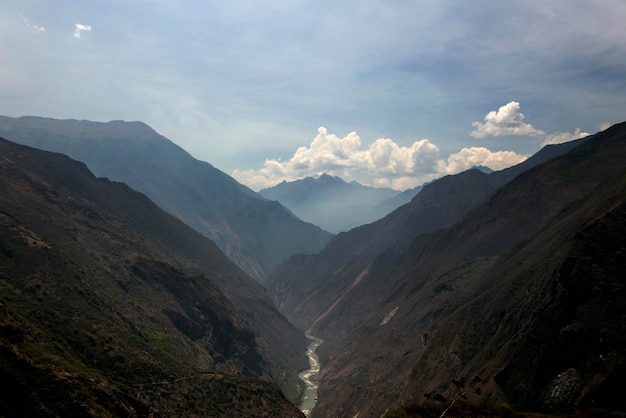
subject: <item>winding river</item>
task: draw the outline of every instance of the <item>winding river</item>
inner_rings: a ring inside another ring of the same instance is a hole
[[[311,342],[307,349],[306,354],[309,360],[310,368],[301,372],[298,376],[305,383],[305,389],[300,408],[303,413],[308,417],[309,417],[317,402],[317,391],[318,385],[314,377],[320,370],[320,364],[318,355],[316,353],[316,349],[322,344],[323,340],[308,334],[306,336]]]

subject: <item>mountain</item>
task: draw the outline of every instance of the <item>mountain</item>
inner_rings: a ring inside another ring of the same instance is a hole
[[[316,177],[309,177],[291,182],[284,181],[278,185],[261,190],[260,194],[268,199],[278,201],[289,209],[301,219],[319,226],[324,229],[335,233],[347,230],[360,225],[374,221],[384,216],[400,205],[382,213],[377,206],[382,202],[395,196],[399,193],[389,188],[375,188],[362,185],[355,181],[348,183],[338,177],[323,174]]]
[[[413,239],[420,234],[450,226],[486,198],[499,187],[505,184],[521,173],[555,157],[565,153],[587,140],[583,139],[563,144],[547,146],[519,165],[489,174],[477,169],[473,169],[454,175],[444,177],[426,185],[408,204],[402,206],[379,221],[336,235],[318,255],[296,255],[277,267],[267,281],[268,291],[281,311],[300,329],[306,330],[336,302],[337,295],[351,288],[355,281],[369,270],[371,266],[392,258],[406,251]]]
[[[508,403],[519,409],[555,411],[595,408],[626,410],[623,398],[615,392],[626,361],[624,296],[623,267],[625,213],[626,123],[606,131],[564,155],[519,175],[448,229],[419,236],[407,252],[362,279],[360,285],[344,296],[341,303],[312,331],[324,337],[324,327],[349,317],[351,312],[363,312],[359,326],[350,329],[351,335],[338,350],[330,349],[320,392],[320,416],[339,402],[382,387],[372,382],[384,382],[384,397],[390,403],[416,403],[424,401],[423,393],[442,393],[448,398],[456,392],[452,380],[477,375],[482,379],[481,396]],[[349,388],[340,377],[348,372],[353,384]],[[368,405],[350,405],[366,412]],[[368,408],[379,408],[371,402]]]
[[[626,322],[624,272],[626,212],[626,122],[583,140],[544,149],[520,166],[487,175],[473,170],[430,183],[408,204],[378,222],[335,237],[320,255],[306,257],[296,256],[278,268],[271,280],[271,290],[281,309],[297,326],[325,340],[318,350],[322,366],[318,403],[312,416],[380,416],[388,407],[429,404],[424,394],[454,400],[458,387],[468,388],[476,375],[480,393],[467,391],[468,401],[478,406],[505,402],[519,410],[570,411],[594,408],[626,411],[623,399],[618,392],[626,363]],[[413,237],[398,235],[412,224],[414,234],[420,219],[430,217]],[[481,189],[485,195],[475,203],[471,201]],[[421,216],[410,218],[410,209]]]
[[[62,155],[38,150],[0,139],[0,372],[4,388],[0,393],[0,409],[5,416],[146,416],[303,416],[284,396],[274,381],[293,386],[297,370],[304,367],[305,338],[272,306],[261,285],[234,265],[215,244],[126,185],[95,177],[84,164]]]
[[[410,202],[422,189],[423,185],[414,188],[405,190],[390,198],[386,199],[374,207],[371,211],[375,215],[367,215],[368,218],[375,220],[381,219],[392,212],[396,209]],[[365,224],[370,222],[364,222],[354,227]]]
[[[178,217],[195,229],[215,242],[234,263],[254,277],[262,281],[278,263],[297,253],[317,253],[331,237],[331,234],[313,225],[301,221],[278,203],[267,200],[209,164],[195,159],[182,149],[143,123],[115,121],[106,123],[33,117],[12,118],[0,116],[0,135],[18,143],[50,151],[60,152],[85,163],[94,174],[124,183],[145,194],[166,211]]]

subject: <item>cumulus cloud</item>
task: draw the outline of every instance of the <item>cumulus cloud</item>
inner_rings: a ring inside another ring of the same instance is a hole
[[[472,126],[476,129],[469,134],[477,138],[482,138],[486,136],[519,135],[539,136],[544,138],[541,145],[558,144],[567,142],[588,136],[589,133],[581,131],[581,128],[576,128],[574,132],[559,132],[552,134],[547,134],[543,131],[535,128],[530,124],[524,122],[524,115],[519,111],[520,105],[517,101],[512,101],[501,107],[496,111],[490,111],[484,118],[485,123],[473,122]]]
[[[91,26],[78,23],[76,24],[75,25],[74,38],[79,39],[81,38],[81,32],[84,31],[89,32],[92,30]]]
[[[546,137],[541,146],[552,144],[558,144],[568,142],[577,139],[585,137],[590,135],[589,133],[580,131],[580,128],[576,128],[573,133],[569,132],[563,132],[552,134]]]
[[[501,107],[496,111],[490,111],[484,118],[484,122],[473,122],[472,125],[475,129],[469,135],[478,138],[482,138],[486,136],[521,135],[538,136],[545,135],[544,131],[536,129],[530,124],[524,122],[524,115],[519,111],[520,105],[517,101],[512,101]]]
[[[520,163],[529,157],[526,155],[521,155],[511,151],[501,151],[493,152],[486,148],[482,147],[472,147],[468,148],[464,148],[458,152],[450,155],[447,159],[447,163],[445,169],[447,173],[452,174],[466,170],[476,166],[485,166],[497,171]]]
[[[319,127],[317,135],[308,147],[300,147],[289,160],[267,159],[262,168],[255,170],[235,170],[232,174],[237,180],[256,190],[272,186],[284,180],[290,181],[322,173],[339,176],[345,179],[355,179],[379,187],[391,187],[398,190],[402,190],[414,187],[446,174],[453,174],[480,165],[487,166],[495,170],[505,168],[523,161],[526,157],[510,151],[492,152],[485,148],[465,148],[444,160],[440,159],[438,147],[427,139],[421,139],[408,146],[402,146],[388,138],[379,138],[368,146],[364,146],[359,136],[354,131],[343,137],[328,133],[327,128]]]

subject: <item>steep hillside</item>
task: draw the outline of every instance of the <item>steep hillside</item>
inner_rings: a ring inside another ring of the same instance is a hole
[[[304,179],[291,182],[283,182],[275,186],[260,191],[259,193],[266,198],[280,202],[302,219],[334,233],[348,230],[360,225],[374,221],[384,216],[397,208],[400,204],[385,212],[380,212],[388,207],[378,207],[382,202],[397,196],[398,192],[388,188],[376,188],[364,186],[356,182],[347,183],[340,178],[324,174],[317,177],[308,177]],[[390,200],[387,204],[392,204],[396,201]]]
[[[448,176],[431,185],[426,186],[410,203],[400,208],[378,222],[362,226],[338,235],[317,255],[297,255],[276,268],[272,275],[268,279],[268,290],[273,296],[278,307],[292,322],[302,329],[306,329],[329,308],[333,305],[338,296],[352,286],[355,280],[368,270],[376,258],[387,258],[404,249],[417,234],[450,224],[491,192],[496,187],[487,181],[479,181],[488,176],[476,170],[472,170],[456,176]],[[463,201],[461,196],[468,200]]]
[[[591,408],[626,411],[626,405],[618,388],[626,367],[626,310],[623,303],[626,293],[624,274],[626,247],[626,168],[599,185],[575,205],[566,209],[535,237],[497,259],[490,271],[468,287],[467,302],[440,320],[429,332],[428,346],[419,362],[412,368],[408,393],[432,390],[449,391],[451,379],[475,373],[487,378],[483,388],[499,396],[505,401],[521,408],[551,411],[585,410]],[[446,371],[441,366],[453,349],[459,362]]]
[[[369,222],[359,222],[352,227],[356,227],[382,218],[391,213],[398,208],[410,202],[422,189],[425,185],[421,185],[414,188],[405,190],[390,198],[386,199],[371,209],[369,213],[365,214],[364,219],[369,219]]]
[[[464,378],[467,385],[478,375],[480,392],[468,391],[469,401],[506,402],[521,410],[568,411],[595,408],[626,410],[623,398],[616,391],[626,364],[626,311],[623,304],[626,209],[626,122],[606,130],[562,155],[521,173],[448,228],[419,235],[399,257],[377,258],[347,291],[339,292],[340,301],[311,323],[311,332],[324,340],[321,353],[322,372],[318,403],[313,416],[379,416],[387,407],[423,403],[425,392],[452,400]]]
[[[0,393],[0,411],[8,416],[157,416],[190,415],[222,416],[234,413],[238,416],[301,416],[269,379],[287,382],[303,364],[304,338],[273,308],[260,285],[232,264],[213,243],[123,184],[95,178],[84,165],[65,156],[42,151],[0,140],[0,362],[0,372],[5,389]]]
[[[301,329],[306,330],[329,309],[336,303],[338,297],[348,289],[364,274],[405,251],[417,235],[449,226],[487,198],[490,194],[522,172],[570,150],[584,141],[580,141],[546,147],[520,165],[501,171],[488,174],[478,169],[474,169],[452,176],[447,176],[427,185],[408,203],[377,222],[359,227],[336,236],[318,255],[296,255],[278,267],[268,279],[268,290],[283,313]]]
[[[143,123],[117,121],[106,123],[70,120],[58,120],[34,117],[11,118],[0,116],[0,135],[12,141],[46,150],[64,153],[75,159],[85,162],[96,175],[123,182],[146,195],[161,207],[215,242],[232,261],[249,274],[262,281],[275,265],[294,254],[318,252],[332,236],[316,226],[301,221],[279,204],[267,200],[209,164],[195,159],[182,149]]]

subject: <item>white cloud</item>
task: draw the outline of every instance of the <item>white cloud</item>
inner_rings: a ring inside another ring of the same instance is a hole
[[[410,147],[401,146],[387,138],[379,138],[366,148],[362,146],[361,138],[353,131],[342,138],[328,132],[326,128],[320,127],[317,135],[308,147],[300,147],[288,161],[270,159],[266,160],[263,167],[258,170],[234,171],[232,176],[241,182],[255,189],[268,187],[284,180],[291,181],[312,175],[324,173],[349,178],[364,176],[385,177],[390,184],[407,183],[406,177],[414,178],[426,176],[430,179],[437,173],[439,149],[426,139],[414,142]],[[377,179],[379,184],[385,180]]]
[[[325,173],[339,176],[345,179],[357,179],[363,183],[381,187],[391,187],[400,191],[417,186],[443,175],[457,173],[475,166],[482,165],[497,170],[519,163],[528,157],[509,151],[492,152],[485,148],[465,148],[449,157],[446,161],[440,159],[438,147],[427,139],[416,141],[410,146],[402,146],[388,138],[377,139],[367,147],[363,146],[361,139],[354,131],[342,138],[328,132],[325,128],[320,127],[317,135],[308,147],[300,147],[289,160],[267,159],[262,168],[255,170],[235,170],[232,174],[237,180],[256,190],[271,186],[283,181],[292,181],[317,174]]]
[[[520,163],[529,157],[526,155],[521,155],[511,151],[501,151],[493,152],[486,148],[482,147],[471,147],[469,148],[464,148],[458,152],[450,155],[447,160],[446,170],[450,174],[457,173],[471,168],[475,166],[483,166],[491,168],[493,170],[500,170]]]
[[[576,128],[574,133],[567,132],[563,132],[552,134],[546,137],[541,146],[552,144],[559,144],[571,141],[577,139],[585,137],[591,135],[586,132],[581,132],[580,128]]]
[[[86,25],[78,23],[76,24],[75,25],[74,38],[79,39],[81,38],[81,32],[83,31],[90,32],[92,29],[90,25]]]
[[[45,27],[36,25],[31,23],[23,14],[20,14],[24,21],[27,26],[40,33],[45,32]]]
[[[478,122],[473,122],[472,126],[476,129],[469,134],[477,138],[482,138],[486,136],[521,135],[541,136],[545,134],[545,132],[534,128],[531,124],[523,123],[524,115],[519,111],[520,105],[518,102],[512,101],[501,107],[496,111],[490,111],[484,118],[484,123]]]
[[[469,134],[479,139],[488,136],[517,135],[544,136],[541,146],[564,143],[591,135],[586,132],[582,132],[580,128],[576,128],[574,132],[559,132],[547,135],[544,131],[535,128],[530,124],[523,122],[525,116],[519,111],[520,105],[518,102],[512,101],[500,107],[498,111],[491,111],[484,117],[485,123],[475,122],[471,123],[476,129]],[[605,129],[607,124],[601,124],[601,129]],[[494,158],[504,157],[509,158],[503,155],[499,156],[494,156]],[[478,150],[478,148],[470,148],[473,150]]]

